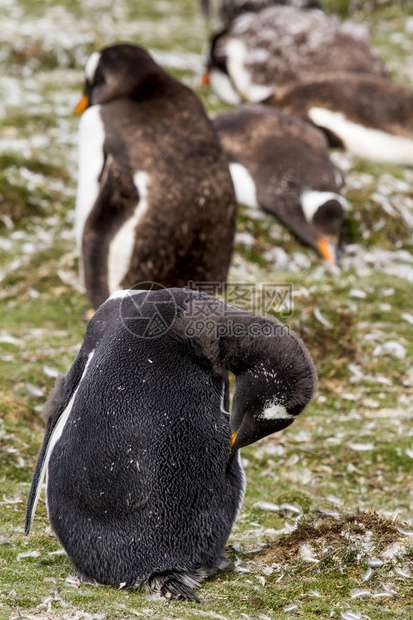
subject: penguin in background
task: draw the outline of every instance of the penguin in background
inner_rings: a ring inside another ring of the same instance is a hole
[[[227,111],[216,116],[213,122],[230,163],[230,169],[238,202],[252,208],[260,208],[274,215],[302,241],[320,253],[327,262],[336,263],[342,225],[348,204],[340,193],[343,183],[343,175],[329,158],[327,141],[322,132],[308,123],[277,110],[263,105],[245,105],[235,110]]]
[[[384,77],[388,75],[387,69],[378,55],[370,46],[366,29],[358,24],[350,22],[341,23],[336,17],[326,15],[317,9],[301,10],[292,6],[271,6],[256,13],[245,13],[236,18],[223,30],[217,32],[211,39],[207,69],[211,87],[221,99],[232,105],[237,105],[243,101],[255,103],[262,101],[290,82],[303,80],[309,76],[324,73],[349,72],[375,75]]]
[[[320,0],[201,0],[201,8],[206,18],[211,19],[219,20],[221,27],[227,26],[236,18],[245,13],[257,13],[266,8],[273,6],[290,6],[300,10],[311,9],[321,9],[321,5]]]
[[[389,163],[399,165],[413,165],[413,90],[406,86],[395,84],[386,78],[368,75],[358,75],[347,72],[313,76],[287,85],[265,101],[266,105],[275,107],[313,124],[325,132],[331,146],[343,148],[360,158],[379,163]]]
[[[81,270],[90,302],[95,309],[116,290],[130,287],[143,282],[155,282],[164,286],[186,286],[189,281],[225,281],[230,262],[235,228],[236,202],[227,163],[214,130],[198,97],[188,88],[163,70],[144,49],[130,44],[118,44],[93,53],[86,63],[84,95],[75,111],[82,115],[79,132],[79,166],[75,221],[75,232],[81,260]]]
[[[289,426],[310,401],[315,391],[316,374],[310,355],[301,340],[275,320],[255,316],[229,306],[205,294],[185,289],[166,289],[154,291],[118,291],[99,308],[87,327],[84,343],[66,377],[58,382],[46,406],[47,428],[31,486],[26,513],[26,535],[30,530],[45,473],[47,512],[52,526],[82,580],[127,588],[148,588],[167,598],[199,601],[194,591],[203,579],[225,565],[224,547],[243,500],[245,482],[238,449]],[[231,416],[222,408],[229,370],[236,376]]]

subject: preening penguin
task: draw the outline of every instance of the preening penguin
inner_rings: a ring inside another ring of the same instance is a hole
[[[227,163],[214,130],[199,99],[192,91],[164,71],[144,49],[122,43],[92,54],[86,65],[84,97],[75,110],[82,114],[79,135],[79,173],[75,220],[76,235],[87,293],[92,306],[96,308],[116,289],[131,287],[140,282],[151,281],[167,286],[184,286],[190,281],[225,281],[229,266],[235,226],[236,204]]]
[[[211,43],[208,65],[211,86],[221,98],[233,105],[241,101],[260,102],[291,81],[304,79],[311,75],[330,72],[346,71],[384,76],[387,72],[382,61],[370,47],[365,29],[358,24],[342,23],[336,18],[315,10],[303,11],[290,6],[273,6],[256,13],[246,13],[238,17],[225,29],[214,36]]]
[[[253,208],[259,207],[277,216],[297,237],[320,253],[328,262],[335,263],[342,223],[348,202],[339,194],[343,183],[343,176],[329,158],[326,139],[322,133],[307,123],[263,105],[246,105],[238,109],[220,114],[213,121],[230,162],[230,169],[238,202]]]
[[[224,547],[242,502],[245,484],[238,449],[291,424],[313,397],[316,377],[312,359],[301,341],[275,320],[252,316],[201,293],[183,289],[167,289],[155,291],[122,291],[113,295],[97,311],[87,328],[84,342],[66,378],[58,384],[48,409],[50,415],[41,452],[37,463],[27,505],[25,533],[29,532],[45,472],[48,516],[54,530],[80,576],[85,580],[122,587],[149,587],[167,597],[198,600],[193,590],[206,577],[225,564]],[[230,420],[223,406],[228,370],[237,376]]]
[[[348,73],[337,73],[310,77],[299,82],[294,82],[281,89],[265,102],[304,119],[324,130],[332,146],[340,146],[361,158],[380,163],[391,163],[401,165],[413,165],[413,90],[405,86],[394,84],[389,79],[373,76]]]

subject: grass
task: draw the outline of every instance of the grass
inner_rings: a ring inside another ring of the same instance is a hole
[[[127,38],[159,52],[178,51],[189,65],[169,70],[195,88],[211,114],[226,108],[208,88],[200,88],[201,62],[193,64],[204,43],[207,31],[194,0],[100,3],[11,0],[0,12],[7,25],[0,34],[4,67],[0,72],[0,93],[4,102],[0,115],[0,304],[0,618],[114,618],[193,619],[203,617],[239,620],[349,618],[348,612],[375,620],[412,619],[413,545],[403,531],[412,529],[411,467],[412,463],[413,346],[408,315],[413,315],[411,292],[413,254],[411,225],[413,170],[367,163],[339,153],[332,154],[346,170],[347,197],[352,207],[345,224],[341,272],[326,268],[312,250],[305,248],[271,216],[240,209],[231,281],[292,283],[294,295],[293,314],[284,320],[304,339],[318,367],[319,387],[316,399],[292,427],[242,451],[248,487],[242,511],[228,542],[229,567],[206,582],[200,590],[201,604],[170,603],[144,593],[80,584],[48,523],[44,501],[40,502],[30,538],[23,535],[25,501],[44,430],[41,408],[57,374],[68,370],[84,336],[82,316],[89,307],[77,279],[77,263],[72,230],[76,175],[76,135],[78,120],[71,113],[81,91],[83,62],[94,48]],[[389,2],[354,3],[326,0],[326,8],[365,22],[397,81],[407,83],[411,72],[408,60],[413,48],[405,29],[410,7]],[[373,556],[384,561],[363,581]],[[403,352],[391,346],[391,342],[401,343]],[[355,596],[359,589],[369,593]]]

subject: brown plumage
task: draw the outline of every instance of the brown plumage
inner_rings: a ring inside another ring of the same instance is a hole
[[[320,0],[220,0],[216,1],[212,0],[201,0],[201,5],[203,10],[207,17],[214,17],[214,13],[217,13],[220,20],[223,25],[228,26],[231,22],[242,14],[250,12],[255,13],[272,6],[290,6],[299,9],[311,9],[316,8],[321,9],[321,5]]]
[[[313,123],[325,131],[332,146],[343,146],[357,155],[374,161],[413,164],[413,89],[395,84],[383,77],[345,73],[309,77],[301,81],[288,84],[264,102]]]
[[[256,13],[247,13],[234,20],[224,32],[214,38],[211,49],[210,68],[226,72],[234,88],[244,100],[257,101],[264,99],[264,86],[267,91],[266,96],[292,81],[304,79],[309,75],[328,72],[347,71],[385,76],[387,72],[382,61],[369,45],[367,33],[362,26],[350,22],[342,23],[335,17],[328,16],[317,10],[301,11],[293,7],[285,6],[273,6]]]
[[[251,207],[257,206],[279,218],[296,236],[322,254],[326,260],[334,263],[347,201],[339,194],[344,180],[342,175],[329,158],[326,139],[321,132],[309,124],[282,112],[262,105],[246,105],[238,109],[220,114],[213,120],[228,158],[238,201]],[[254,186],[253,191],[249,191],[252,182]]]
[[[124,44],[107,48],[92,56],[87,65],[84,103],[89,106],[82,119],[80,135],[80,149],[87,148],[88,133],[96,124],[102,131],[102,169],[98,171],[97,188],[90,200],[82,194],[87,178],[89,161],[81,160],[77,213],[77,229],[87,293],[95,309],[117,288],[129,288],[140,282],[151,281],[167,286],[184,286],[190,281],[224,281],[229,267],[236,216],[236,204],[227,163],[214,130],[200,101],[191,90],[169,75],[142,48]]]

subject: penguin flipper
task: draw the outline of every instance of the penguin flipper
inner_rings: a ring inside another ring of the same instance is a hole
[[[150,590],[154,590],[160,593],[160,595],[168,599],[175,600],[186,600],[198,603],[200,603],[200,600],[190,585],[199,585],[200,579],[197,575],[193,575],[190,573],[185,573],[169,571],[168,572],[160,573],[154,575],[148,580],[147,584]]]
[[[49,445],[54,429],[65,406],[67,400],[64,396],[64,385],[65,375],[59,375],[43,409],[42,417],[47,420],[47,426],[41,450],[36,465],[29,493],[26,510],[25,527],[25,534],[29,535],[39,497],[47,463],[46,457]]]
[[[86,371],[93,352],[87,356],[87,349],[93,345],[93,340],[86,349],[86,355],[85,356],[84,345],[76,358],[67,376],[58,376],[55,386],[51,392],[45,405],[43,412],[43,418],[47,419],[47,425],[41,450],[36,465],[27,501],[25,523],[25,534],[29,535],[40,494],[42,483],[45,475],[49,457],[57,437],[69,415],[77,390],[78,386]],[[66,382],[70,385],[72,389],[67,389]]]

